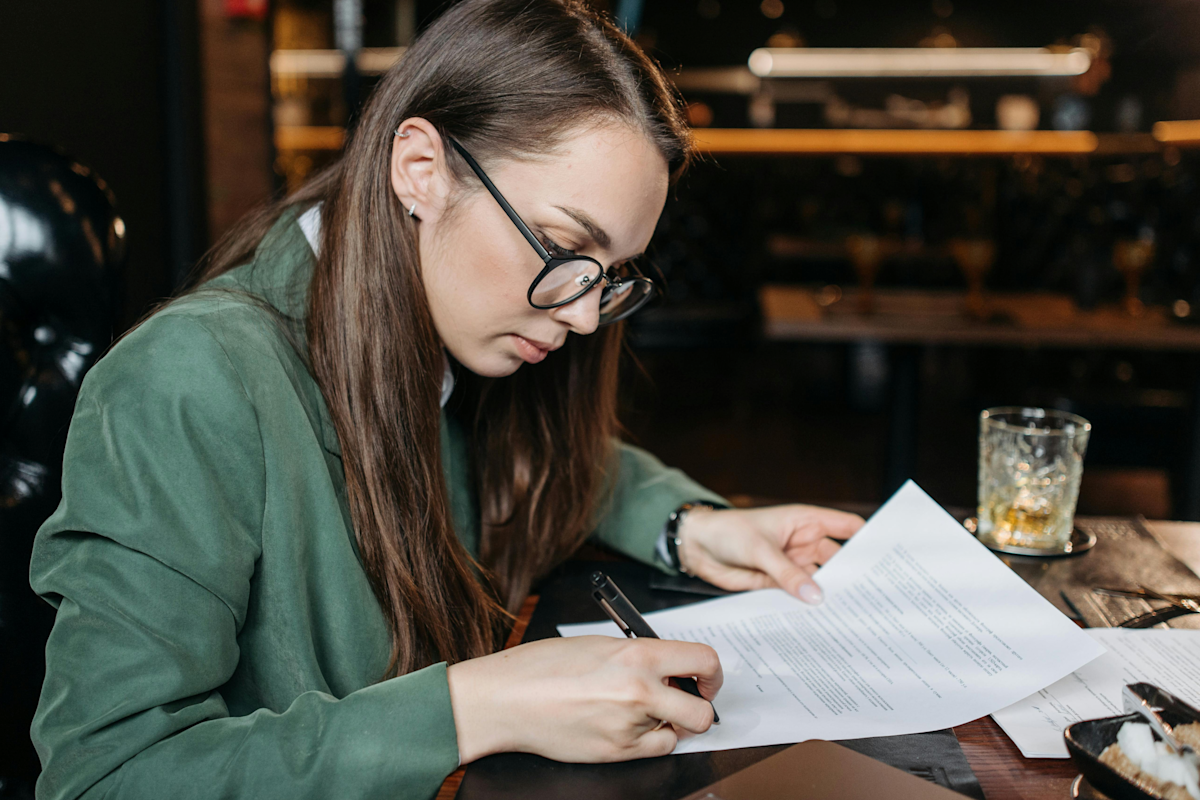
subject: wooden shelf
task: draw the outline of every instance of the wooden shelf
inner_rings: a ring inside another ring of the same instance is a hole
[[[344,146],[345,132],[341,126],[280,126],[275,129],[274,141],[276,149],[280,151],[293,150],[339,150]]]
[[[1166,142],[1148,134],[1097,134],[1086,131],[1069,132],[1045,131],[1016,132],[983,130],[948,131],[938,130],[784,129],[731,129],[703,128],[693,130],[694,141],[701,152],[712,155],[854,155],[961,156],[998,156],[1028,154],[1055,156],[1147,154],[1157,152],[1165,145],[1189,146],[1177,141]],[[344,144],[344,130],[338,126],[281,126],[276,129],[274,138],[276,150],[340,150]],[[1196,143],[1200,147],[1200,122],[1197,123]]]
[[[1118,140],[1086,131],[1032,131],[1024,132],[981,130],[873,130],[851,129],[725,129],[693,129],[694,142],[702,152],[714,155],[787,155],[813,154],[890,155],[938,155],[957,156],[1035,154],[1068,156],[1107,152],[1154,152],[1158,147],[1149,135],[1123,136]]]

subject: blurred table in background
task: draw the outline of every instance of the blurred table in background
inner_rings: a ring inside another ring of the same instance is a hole
[[[868,340],[891,344],[931,345],[1149,349],[1200,352],[1200,327],[1176,323],[1163,308],[1148,307],[1142,316],[1133,317],[1117,306],[1102,306],[1090,311],[1080,310],[1069,296],[1037,293],[987,293],[985,318],[981,319],[965,313],[965,293],[908,289],[882,289],[874,291],[873,313],[859,313],[861,298],[858,290],[812,289],[782,285],[765,285],[759,292],[764,337],[773,341],[813,341],[840,342]]]
[[[1041,293],[987,293],[981,313],[969,312],[965,292],[907,289],[876,289],[866,296],[857,289],[832,286],[817,288],[767,284],[759,292],[763,336],[767,341],[817,343],[878,343],[889,347],[894,389],[884,486],[885,496],[915,474],[918,440],[917,428],[920,387],[918,364],[921,347],[948,347],[1047,348],[1090,350],[1137,350],[1200,353],[1200,326],[1177,322],[1164,307],[1148,307],[1137,317],[1116,305],[1081,311],[1069,296]],[[1192,389],[1190,442],[1182,483],[1182,495],[1173,501],[1177,517],[1200,520],[1200,385]]]

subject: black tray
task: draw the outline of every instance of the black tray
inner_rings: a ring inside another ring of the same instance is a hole
[[[1137,713],[1078,722],[1068,727],[1063,733],[1070,756],[1089,784],[1113,800],[1162,800],[1158,796],[1148,793],[1126,779],[1113,769],[1099,760],[1101,753],[1110,745],[1116,742],[1117,732],[1125,722],[1145,722],[1141,715]],[[1165,710],[1160,713],[1165,721],[1173,726],[1200,721],[1200,716]]]

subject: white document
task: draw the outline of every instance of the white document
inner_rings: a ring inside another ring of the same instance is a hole
[[[661,638],[706,643],[717,649],[726,681],[714,703],[722,722],[701,735],[682,739],[674,752],[699,752],[823,739],[835,740],[923,732],[962,724],[1001,709],[1072,672],[1104,651],[1100,646],[1025,583],[911,481],[901,488],[817,574],[826,602],[814,608],[776,589],[749,592],[646,615],[647,620]],[[561,635],[622,635],[614,623],[559,626]]]
[[[1123,714],[1122,688],[1127,683],[1148,682],[1173,693],[1183,701],[1200,706],[1200,631],[1177,629],[1145,629],[1099,628],[1086,631],[1109,651],[1065,678],[1011,706],[991,715],[1027,758],[1069,758],[1063,736],[1064,727],[1079,721]]]

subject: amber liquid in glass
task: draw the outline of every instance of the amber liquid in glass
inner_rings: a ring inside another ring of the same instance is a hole
[[[982,420],[980,440],[978,535],[984,542],[999,546],[1041,550],[1063,549],[1070,538],[1080,483],[1087,438],[1086,421],[1068,431],[1031,428],[990,417]]]

